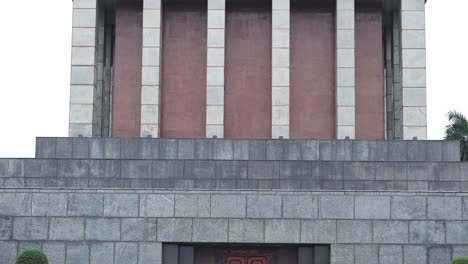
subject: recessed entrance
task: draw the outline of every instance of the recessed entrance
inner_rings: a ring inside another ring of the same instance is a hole
[[[294,245],[272,244],[201,244],[165,244],[163,248],[163,264],[330,264],[330,249],[329,245]]]
[[[237,256],[236,255],[230,256],[229,255],[225,257],[225,259],[224,264],[269,264],[268,257],[269,256],[258,256],[254,255],[250,256],[249,255]]]

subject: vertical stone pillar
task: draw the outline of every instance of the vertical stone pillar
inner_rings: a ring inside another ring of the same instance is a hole
[[[336,138],[343,139],[346,137],[355,138],[355,5],[354,0],[337,0],[336,5]]]
[[[277,138],[281,136],[284,138],[289,138],[290,134],[290,60],[290,0],[272,0],[272,138]]]
[[[401,50],[401,43],[400,41],[401,37],[400,23],[401,25],[400,12],[399,10],[393,13],[393,105],[394,131],[394,135],[393,139],[398,140],[403,139],[403,126],[402,103],[402,96],[401,73],[401,60],[400,56]]]
[[[160,95],[160,62],[161,40],[161,0],[143,0],[143,37],[142,60],[142,87],[141,110],[141,137],[159,137],[159,131]]]
[[[207,23],[207,73],[206,106],[206,137],[210,138],[216,135],[219,139],[224,137],[224,76],[225,54],[225,0],[208,0]]]
[[[401,0],[401,53],[403,104],[403,139],[410,139],[416,137],[419,139],[427,139],[427,118],[426,95],[426,66],[425,43],[425,0]]]
[[[71,63],[70,109],[69,120],[69,134],[71,137],[78,136],[91,137],[93,133],[94,98],[96,94],[96,50],[96,46],[97,4],[97,0],[74,0],[73,5],[72,54]]]
[[[393,82],[393,65],[392,61],[393,49],[392,38],[393,28],[384,28],[385,41],[384,46],[385,44],[385,111],[386,136],[385,138],[390,140],[394,139],[394,124],[393,103],[394,99]]]

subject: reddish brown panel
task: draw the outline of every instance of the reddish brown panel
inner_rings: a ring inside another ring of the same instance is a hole
[[[112,119],[112,137],[140,137],[141,80],[142,56],[142,25],[143,17],[142,15],[143,5],[141,0],[132,1],[128,0],[118,0],[116,4],[115,44],[114,63],[114,81],[113,96]]]
[[[335,50],[335,6],[296,2],[292,2],[291,10],[290,75],[290,137],[297,139],[331,139],[335,138]]]
[[[229,245],[201,245],[195,247],[195,264],[217,264],[221,263],[226,264],[298,264],[297,251],[297,247],[293,246],[275,246],[257,245],[235,244]]]
[[[382,14],[381,7],[377,5],[372,5],[358,6],[356,8],[356,21],[355,25],[356,35],[356,139],[362,139],[371,140],[384,139],[384,104],[383,59],[382,20]]]
[[[228,1],[226,9],[225,84],[225,123],[224,134],[226,138],[271,138],[271,52],[272,48],[271,19],[271,2],[263,3],[252,3],[248,1]]]
[[[246,258],[242,256],[226,256],[224,264],[246,264]]]
[[[247,258],[247,264],[267,264],[269,263],[268,258],[267,256],[250,256],[248,257]]]
[[[161,127],[160,136],[166,138],[204,138],[206,127],[206,76],[207,40],[207,7],[206,2],[183,3],[167,1],[163,5],[162,61],[161,78]]]

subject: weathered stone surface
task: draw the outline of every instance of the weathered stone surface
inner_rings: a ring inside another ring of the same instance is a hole
[[[369,159],[369,141],[357,140],[359,141],[353,141],[352,152],[352,157],[354,161],[368,161]]]
[[[69,195],[68,200],[68,216],[103,216],[104,200],[102,194],[90,194],[78,193],[74,193]]]
[[[233,145],[233,141],[224,139],[222,140],[214,140],[213,143],[213,155],[214,159],[219,160],[232,160],[234,155]]]
[[[40,178],[45,178],[49,177],[52,178],[57,177],[58,165],[57,160],[51,159],[44,159],[40,160],[39,159],[35,160],[26,160],[25,163],[25,177]]]
[[[280,179],[285,180],[293,180],[310,179],[311,177],[311,163],[309,162],[297,161],[291,161],[289,162],[285,161],[281,163],[280,168]]]
[[[199,218],[201,219],[193,219],[193,242],[227,242],[228,234],[228,219],[205,219]]]
[[[86,219],[85,227],[85,236],[86,240],[103,241],[120,241],[120,220],[112,218],[98,218],[96,219]]]
[[[336,220],[301,220],[301,243],[336,243],[337,231],[337,224]]]
[[[299,243],[300,239],[300,220],[265,220],[265,243]]]
[[[139,264],[161,264],[162,254],[162,247],[161,243],[157,243],[143,242],[144,243],[139,243],[138,248],[138,258]]]
[[[247,161],[219,161],[221,162],[217,162],[216,169],[216,177],[219,179],[247,179]]]
[[[266,158],[266,145],[265,141],[261,140],[249,140],[249,159],[252,160],[265,160]]]
[[[251,179],[279,179],[279,163],[274,161],[249,161],[248,164],[248,178]]]
[[[0,218],[0,240],[11,240],[12,236],[12,217],[2,216]]]
[[[0,241],[0,260],[4,261],[4,263],[15,263],[17,255],[17,244],[16,242],[6,241]]]
[[[407,245],[403,247],[404,257],[404,264],[427,264],[427,251],[425,246],[413,246]]]
[[[273,139],[271,140],[267,140],[266,143],[266,159],[269,160],[282,160],[283,158],[283,140]]]
[[[47,257],[50,264],[54,264],[65,263],[65,254],[66,252],[65,247],[65,243],[63,242],[43,242],[42,247],[43,252],[45,253]]]
[[[27,216],[31,210],[31,199],[32,195],[28,193],[0,193],[0,212],[2,212],[2,215],[15,216]]]
[[[121,222],[121,241],[155,241],[156,239],[157,227],[155,218],[124,218]]]
[[[89,172],[90,178],[120,178],[121,174],[121,162],[116,160],[91,160],[89,163]]]
[[[374,243],[378,243],[387,244],[385,243],[394,244],[404,244],[408,243],[408,223],[401,221],[374,221],[373,226],[373,239]]]
[[[408,141],[407,144],[407,157],[408,161],[423,161],[427,160],[427,143],[424,141]]]
[[[398,161],[407,160],[407,156],[406,141],[392,140],[388,142],[387,141],[388,153],[388,157],[390,161]]]
[[[122,242],[118,243],[115,243],[115,263],[113,264],[137,264],[138,258],[138,244],[136,243]]]
[[[177,159],[178,153],[178,143],[176,139],[160,139],[159,144],[159,158],[164,159]]]
[[[137,194],[106,194],[104,197],[104,216],[111,217],[138,217],[138,200],[139,198]]]
[[[320,210],[322,219],[350,219],[354,218],[354,197],[349,196],[322,196],[320,200]]]
[[[322,161],[332,161],[336,160],[336,148],[335,143],[334,141],[322,140],[320,141],[319,142],[319,159]]]
[[[446,242],[450,244],[468,244],[468,222],[454,221],[449,221],[451,222],[446,222]]]
[[[319,165],[319,179],[324,180],[342,180],[344,179],[343,164],[342,162],[320,162]]]
[[[337,243],[372,243],[372,222],[364,220],[337,220]]]
[[[201,194],[176,194],[175,197],[175,217],[210,217],[210,196]]]
[[[424,197],[394,196],[392,199],[392,208],[391,215],[393,219],[426,219],[426,198]]]
[[[407,170],[408,180],[430,181],[434,181],[437,180],[438,170],[438,168],[437,163],[421,162],[416,162],[414,163],[407,163]]]
[[[332,244],[331,247],[331,253],[330,251],[331,256],[330,256],[332,264],[345,264],[354,263],[354,245],[336,244]]]
[[[152,178],[152,162],[148,160],[122,160],[121,163],[121,177],[124,178]]]
[[[402,264],[403,262],[403,253],[402,246],[386,245],[384,246],[380,246],[379,253],[379,263],[382,264]]]
[[[35,157],[38,158],[55,158],[56,156],[56,138],[36,138],[36,153]]]
[[[355,196],[355,217],[358,219],[390,219],[390,196]]]
[[[3,178],[10,177],[24,177],[24,172],[25,168],[24,164],[24,160],[14,159],[0,159],[0,178],[5,177]]]
[[[278,195],[247,195],[247,218],[280,218],[282,213],[282,197]]]
[[[192,139],[179,139],[178,142],[178,159],[194,159],[195,155],[195,141]]]
[[[461,197],[427,197],[428,207],[427,206],[428,213],[428,219],[445,220],[462,220],[462,212]]]
[[[229,236],[228,238],[229,242],[248,243],[260,243],[264,242],[264,221],[260,219],[229,219]]]
[[[355,245],[355,264],[378,264],[379,262],[379,250],[378,246],[374,245]]]
[[[44,217],[15,217],[13,223],[13,239],[18,240],[46,240],[48,237],[48,218]]]
[[[122,138],[120,143],[121,147],[120,152],[121,150],[120,157],[123,159],[134,159],[143,158],[139,156],[142,151],[141,148],[141,143],[145,142],[144,141],[139,139],[126,138]]]
[[[49,193],[51,194],[34,193],[32,197],[32,215],[37,216],[67,216],[67,194],[55,194]]]
[[[235,140],[233,143],[234,156],[234,160],[247,160],[249,159],[250,149],[249,144],[249,140]]]
[[[140,158],[143,159],[155,159],[159,158],[159,141],[158,139],[148,138],[140,138]]]
[[[192,161],[187,161],[185,162],[184,171],[184,178],[195,179],[216,179],[216,163],[213,161],[204,161],[190,160]]]
[[[192,219],[188,218],[180,218],[164,219],[162,218],[157,221],[158,230],[157,233],[157,240],[165,242],[191,242],[192,236]]]
[[[91,244],[90,253],[90,264],[113,264],[114,262],[114,245],[113,243],[105,242],[96,242],[98,243],[93,243]]]
[[[452,251],[452,259],[458,258],[460,257],[464,257],[468,256],[468,246],[466,245],[462,245],[464,246],[453,246]]]
[[[50,240],[63,240],[67,241],[80,240],[84,240],[84,219],[80,218],[50,218],[49,237]]]
[[[283,218],[296,218],[313,219],[317,218],[318,214],[318,197],[310,195],[284,195],[283,198]]]
[[[149,217],[170,217],[174,216],[174,194],[147,194],[140,196],[140,216]]]
[[[119,138],[104,138],[104,158],[107,159],[119,159],[122,157],[120,156],[121,150],[121,144],[120,146],[121,139]]]
[[[447,247],[442,246],[438,247],[429,247],[428,250],[428,264],[434,264],[449,263],[451,259],[451,251],[450,247]]]
[[[288,160],[300,160],[302,159],[301,150],[301,146],[303,142],[304,141],[296,140],[288,140],[283,142],[283,159]]]
[[[302,145],[301,154],[303,160],[319,160],[319,146],[318,141],[314,140],[305,140]]]
[[[211,217],[217,218],[232,217],[230,218],[241,217],[245,217],[246,213],[246,200],[245,196],[241,195],[211,195]]]
[[[410,230],[410,243],[415,244],[441,244],[445,243],[445,226],[443,222],[429,221],[412,221],[409,226]]]
[[[196,139],[195,142],[195,159],[205,160],[208,159],[212,159],[213,157],[213,141],[208,139]]]
[[[69,242],[67,244],[66,259],[66,263],[69,264],[89,264],[90,256],[89,247],[88,243],[84,242]]]

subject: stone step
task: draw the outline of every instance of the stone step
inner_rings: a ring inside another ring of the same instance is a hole
[[[454,162],[385,162],[319,161],[256,161],[198,160],[120,160],[66,159],[0,159],[0,187],[56,187],[79,188],[174,188],[197,189],[296,189],[319,190],[395,190],[468,191],[468,163]]]
[[[188,159],[211,160],[295,160],[326,161],[460,161],[459,142],[455,141],[421,141],[417,140],[405,141],[386,141],[342,140],[296,140],[282,139],[260,140],[214,139],[158,139],[146,138],[132,139],[110,138],[37,138],[36,149],[36,158],[68,158],[91,159],[135,159],[158,160],[184,160]]]

